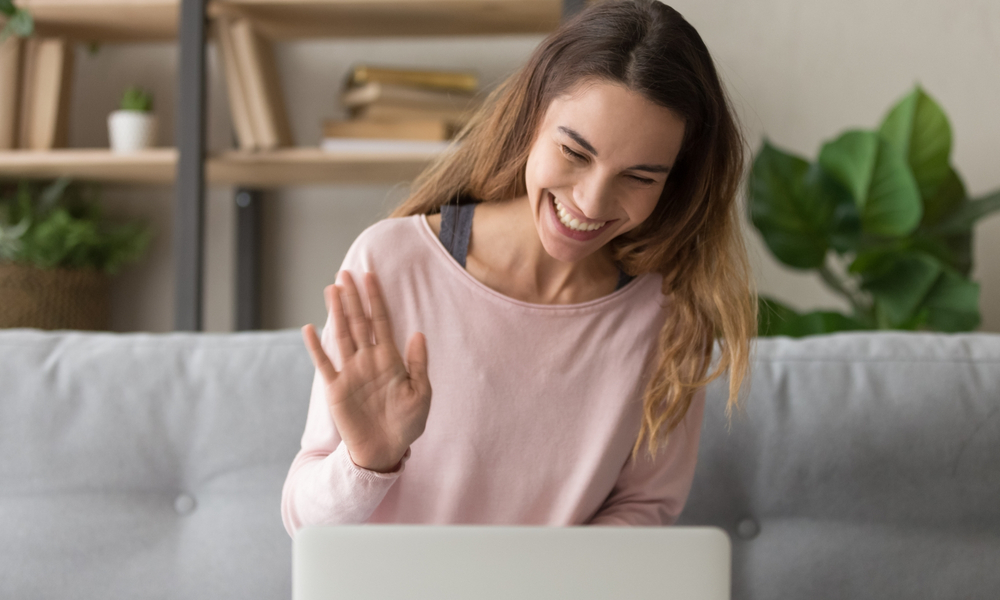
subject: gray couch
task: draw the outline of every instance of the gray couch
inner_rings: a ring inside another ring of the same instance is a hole
[[[304,424],[312,371],[297,331],[223,335],[133,335],[54,333],[12,330],[0,332],[0,598],[223,599],[276,600],[290,596],[290,541],[279,518],[280,489]],[[711,387],[696,481],[681,522],[719,525],[734,539],[734,599],[1000,598],[1000,335],[850,334],[804,340],[762,340],[758,347],[753,383],[745,410],[726,423],[722,384]]]

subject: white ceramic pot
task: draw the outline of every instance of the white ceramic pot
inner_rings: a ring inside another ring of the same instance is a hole
[[[128,110],[117,110],[108,115],[109,138],[112,151],[122,153],[133,152],[155,146],[156,142],[157,124],[155,115],[147,112]]]

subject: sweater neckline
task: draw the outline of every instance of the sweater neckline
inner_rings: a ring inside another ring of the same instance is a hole
[[[503,294],[486,285],[474,277],[454,259],[430,226],[426,215],[415,215],[414,223],[425,242],[432,247],[438,259],[445,261],[447,272],[478,293],[510,306],[537,311],[575,313],[603,308],[610,304],[616,304],[633,295],[649,281],[651,274],[640,275],[624,286],[607,295],[583,303],[563,304],[543,304],[526,302]]]

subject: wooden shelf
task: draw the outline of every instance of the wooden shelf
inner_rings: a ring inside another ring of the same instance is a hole
[[[434,153],[343,153],[305,147],[261,152],[228,151],[209,157],[206,166],[206,183],[267,187],[303,184],[388,183],[413,180],[433,159]],[[53,178],[63,176],[107,183],[136,183],[173,185],[175,178],[177,153],[175,148],[156,148],[133,154],[116,154],[107,149],[63,149],[47,151],[0,151],[0,177]]]
[[[228,16],[250,18],[264,35],[276,40],[317,37],[429,36],[548,33],[559,24],[562,0],[210,0],[206,11],[210,17]],[[37,35],[66,37],[80,41],[169,41],[177,38],[180,0],[20,0],[17,4],[29,10],[34,17]]]
[[[61,149],[45,151],[18,150],[14,151],[0,151],[0,177],[52,178],[65,176],[92,181],[126,183],[172,184],[175,177],[177,153],[175,148],[156,148],[132,154],[116,154],[105,148],[90,149]]]
[[[33,15],[37,35],[66,37],[80,41],[167,41],[177,39],[180,0],[20,0],[15,4],[28,10]]]
[[[561,0],[212,0],[207,10],[210,16],[228,15],[250,17],[263,34],[275,40],[314,37],[429,36],[548,33],[557,27],[561,14]]]
[[[301,147],[258,152],[230,151],[215,155],[208,160],[206,178],[212,184],[235,184],[260,187],[272,187],[301,184],[378,183],[390,183],[413,180],[433,159],[435,154],[419,152],[387,154],[383,153],[331,152],[309,147]]]

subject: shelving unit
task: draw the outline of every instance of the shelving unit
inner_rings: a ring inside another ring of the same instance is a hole
[[[132,155],[113,154],[109,149],[61,149],[46,151],[0,151],[0,174],[46,178],[64,175],[107,183],[175,184],[175,226],[176,300],[175,329],[201,330],[204,205],[205,184],[237,185],[237,327],[254,328],[257,318],[258,260],[259,204],[262,188],[307,184],[370,183],[413,179],[435,156],[424,153],[387,154],[326,152],[318,148],[301,147],[251,152],[234,150],[208,156],[205,149],[205,46],[208,20],[224,16],[250,18],[256,30],[273,40],[331,37],[491,35],[543,33],[554,29],[563,17],[580,9],[587,0],[21,0],[16,3],[32,12],[38,35],[57,36],[82,42],[178,41],[180,53],[177,104],[177,148],[158,148]]]

